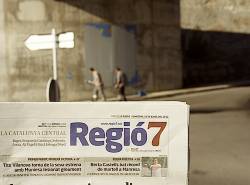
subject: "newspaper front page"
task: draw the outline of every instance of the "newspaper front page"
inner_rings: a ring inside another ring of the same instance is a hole
[[[0,184],[4,185],[89,185],[131,185],[160,185],[164,184],[187,185],[188,161],[188,130],[189,106],[180,102],[162,102],[92,103],[88,103],[0,103],[0,110]]]

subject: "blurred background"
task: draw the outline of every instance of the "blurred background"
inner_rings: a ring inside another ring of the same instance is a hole
[[[90,101],[92,94],[92,86],[85,82],[92,78],[89,68],[93,67],[101,74],[108,100],[116,100],[117,92],[114,88],[115,78],[114,69],[119,66],[126,75],[127,81],[126,92],[128,100],[172,100],[185,101],[191,105],[190,139],[191,153],[190,185],[245,185],[250,184],[249,170],[250,162],[250,87],[250,0],[95,0],[0,0],[0,101],[21,102],[44,102],[49,100],[48,96],[60,96],[60,101]]]

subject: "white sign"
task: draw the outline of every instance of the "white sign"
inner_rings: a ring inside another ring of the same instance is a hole
[[[59,44],[59,48],[74,48],[74,33],[72,32],[69,32],[65,33],[59,34],[58,38]]]
[[[25,46],[29,49],[33,51],[34,50],[40,50],[49,49],[53,49],[55,40],[52,34],[48,34],[50,35],[31,35],[25,42]],[[74,48],[74,33],[72,32],[66,32],[68,33],[63,33],[58,35],[58,47],[61,48]]]
[[[56,35],[56,30],[54,29],[53,28],[51,34],[45,35],[31,35],[25,42],[25,46],[29,49],[33,51],[36,50],[43,50],[52,49],[53,61],[53,80],[57,80],[57,47],[62,48],[74,48],[74,34],[73,32],[69,32],[63,33]]]
[[[0,103],[0,118],[1,122],[0,133],[0,179],[1,185],[28,185],[40,185],[44,184],[65,185],[78,185],[90,183],[94,185],[124,185],[130,183],[134,185],[187,185],[188,163],[188,132],[189,106],[180,102],[130,102],[124,103],[114,102],[112,103],[62,103],[58,104],[38,103]]]
[[[53,36],[51,35],[31,35],[25,42],[26,47],[31,50],[37,50],[48,49],[52,49],[53,47]]]

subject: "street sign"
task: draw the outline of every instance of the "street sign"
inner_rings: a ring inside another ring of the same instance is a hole
[[[52,49],[53,47],[53,36],[51,35],[31,35],[25,42],[25,46],[29,49],[33,51],[34,50],[35,50]]]
[[[38,50],[53,49],[55,41],[56,43],[59,48],[74,48],[74,33],[72,32],[65,32],[67,33],[63,33],[56,35],[57,37],[56,42],[54,39],[52,34],[44,35],[33,35],[29,36],[27,40],[25,42],[25,46],[29,49],[33,51]]]
[[[57,34],[56,33],[55,29],[52,29],[52,30],[51,34],[43,35],[32,35],[28,37],[25,42],[25,46],[32,51],[39,50],[52,49],[53,59],[53,78],[49,79],[49,81],[47,87],[47,100],[52,102],[56,101],[60,101],[60,91],[57,79],[57,47],[62,48],[74,48],[74,33],[72,32],[68,32]]]
[[[59,48],[74,48],[74,33],[72,32],[69,32],[65,33],[59,34],[58,39]]]

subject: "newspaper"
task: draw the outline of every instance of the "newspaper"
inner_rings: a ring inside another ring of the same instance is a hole
[[[128,185],[132,184],[155,185],[169,184],[174,185],[184,185],[188,183],[187,177],[188,169],[188,131],[189,107],[186,103],[178,102],[130,102],[124,103],[116,102],[94,103],[88,102],[86,103],[0,103],[0,118],[1,122],[0,133],[0,185],[42,185],[46,184],[61,185],[91,185]]]

